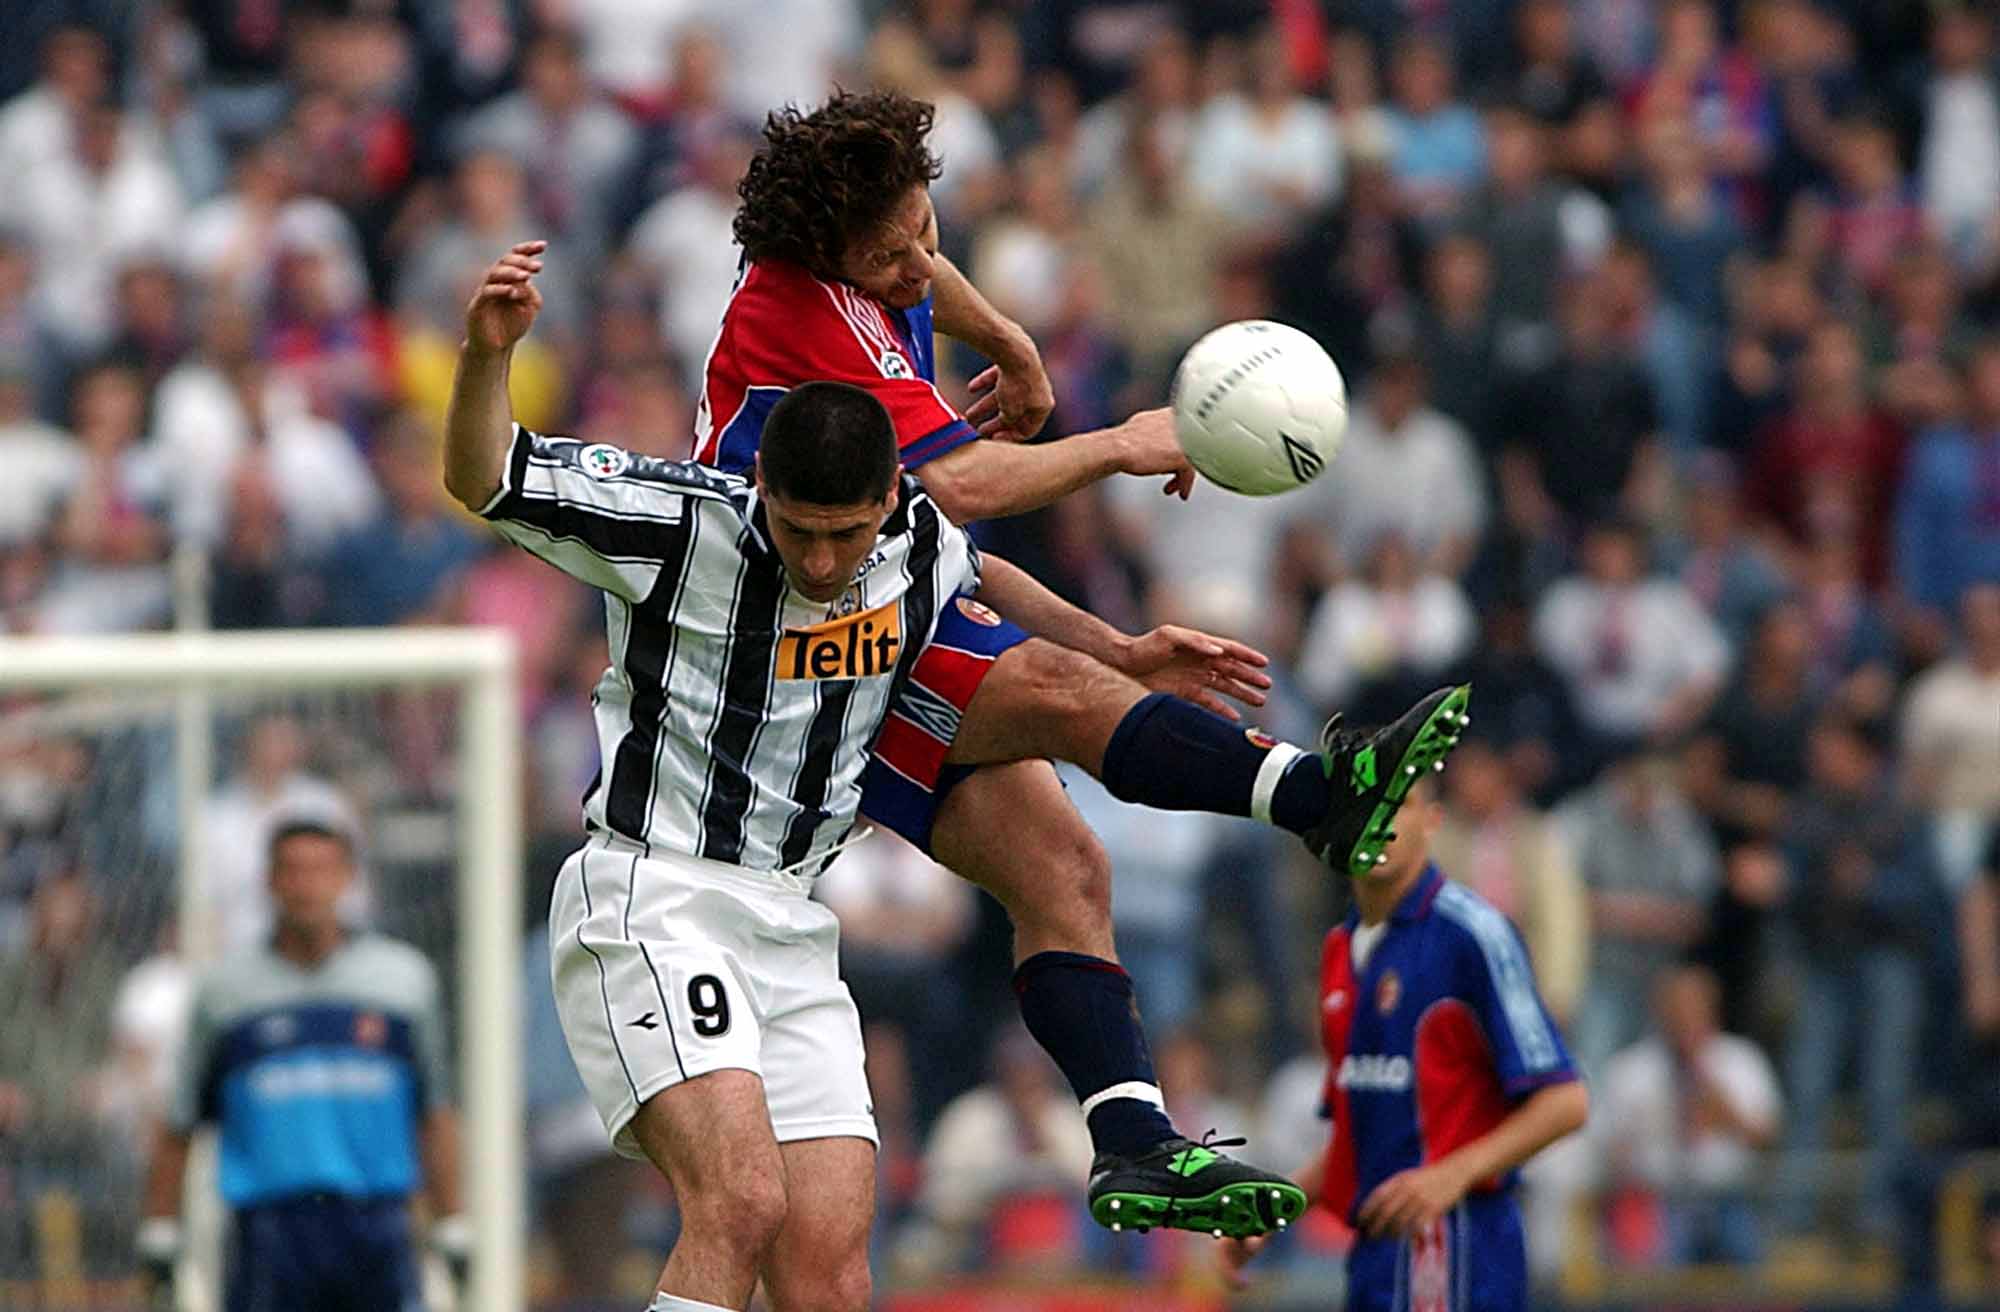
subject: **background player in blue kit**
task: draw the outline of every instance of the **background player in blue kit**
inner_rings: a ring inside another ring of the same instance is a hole
[[[1359,1312],[1504,1312],[1528,1307],[1529,1284],[1521,1220],[1513,1195],[1518,1167],[1544,1148],[1585,1125],[1589,1099],[1538,991],[1522,941],[1504,916],[1472,891],[1449,881],[1430,859],[1430,843],[1444,815],[1428,778],[1414,786],[1397,815],[1386,861],[1354,882],[1354,909],[1325,939],[1321,994],[1322,1035],[1330,1065],[1322,1110],[1334,1123],[1328,1151],[1294,1177],[1310,1196],[1332,1208],[1358,1231],[1349,1258],[1348,1307]],[[1224,1265],[1234,1279],[1263,1240],[1231,1240],[1223,1249]]]
[[[468,1255],[471,1227],[461,1214],[458,1130],[446,1083],[448,1057],[435,970],[416,948],[342,926],[338,908],[356,873],[352,838],[321,820],[295,820],[279,825],[270,842],[270,884],[277,926],[267,945],[226,960],[200,982],[174,1100],[151,1163],[138,1249],[160,1295],[168,1295],[181,1246],[178,1220],[191,1133],[204,1121],[219,1129],[220,1189],[234,1220],[224,1303],[228,1312],[401,1312],[422,1307],[409,1201],[421,1188],[429,1195],[433,1245],[460,1271]]]

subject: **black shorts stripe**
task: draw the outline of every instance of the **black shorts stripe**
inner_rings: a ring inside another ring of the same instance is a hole
[[[723,703],[707,742],[710,764],[702,816],[702,857],[732,864],[740,863],[744,845],[745,823],[754,792],[748,766],[765,717],[772,688],[776,640],[781,629],[785,584],[783,567],[754,544],[746,527],[741,545],[746,561],[731,618],[731,632],[721,686]]]
[[[605,803],[606,822],[614,831],[642,844],[647,842],[650,810],[655,791],[656,749],[668,708],[667,676],[674,654],[678,632],[675,620],[699,536],[698,517],[690,516],[689,531],[677,537],[677,557],[665,562],[648,597],[629,611],[621,666],[632,689],[630,724],[614,754]]]

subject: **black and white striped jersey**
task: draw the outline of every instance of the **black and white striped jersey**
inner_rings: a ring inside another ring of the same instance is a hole
[[[699,465],[640,456],[614,446],[539,434],[516,425],[502,486],[481,512],[501,534],[605,594],[611,663],[592,695],[603,766],[583,805],[587,822],[653,848],[760,869],[810,868],[841,842],[857,815],[864,766],[892,699],[933,631],[940,605],[978,586],[979,555],[968,537],[941,514],[919,484],[904,476],[900,503],[846,594],[835,604],[813,602],[794,592],[769,536],[753,484]]]

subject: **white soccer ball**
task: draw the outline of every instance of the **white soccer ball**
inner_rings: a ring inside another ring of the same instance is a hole
[[[1244,320],[1223,325],[1206,334],[1187,351],[1175,374],[1171,395],[1177,441],[1193,466],[1209,481],[1240,494],[1266,496],[1295,489],[1317,478],[1336,457],[1348,423],[1345,381],[1335,363],[1311,336],[1287,325],[1265,320]]]

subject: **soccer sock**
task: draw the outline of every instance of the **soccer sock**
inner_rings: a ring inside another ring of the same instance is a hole
[[[1103,755],[1102,782],[1115,798],[1164,810],[1199,811],[1255,818],[1301,834],[1321,820],[1331,801],[1331,787],[1318,758],[1292,745],[1271,740],[1192,703],[1164,693],[1152,693],[1137,703],[1117,726]]]
[[[732,1312],[718,1305],[684,1298],[659,1290],[646,1312]]]
[[[1023,961],[1014,974],[1014,985],[1026,1027],[1063,1072],[1081,1104],[1096,1150],[1129,1156],[1177,1134],[1163,1110],[1163,1101],[1128,974],[1115,963],[1085,954],[1046,950]]]

